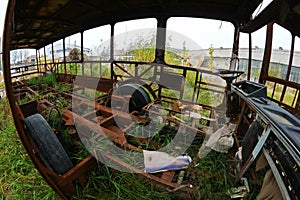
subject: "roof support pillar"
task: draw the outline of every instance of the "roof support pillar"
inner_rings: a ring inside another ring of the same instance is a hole
[[[259,79],[259,83],[265,84],[265,79],[268,75],[269,65],[272,51],[272,47],[273,31],[273,23],[271,23],[267,25],[267,31],[264,55],[263,60],[261,71]]]
[[[157,19],[157,34],[156,43],[155,58],[155,62],[158,63],[165,64],[164,58],[165,54],[166,35],[166,31],[167,17],[162,17]]]

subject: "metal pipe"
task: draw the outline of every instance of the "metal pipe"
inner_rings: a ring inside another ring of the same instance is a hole
[[[252,37],[250,32],[249,35],[249,48],[248,63],[248,69],[247,80],[250,80],[251,75],[251,71],[252,65],[251,67],[252,63]]]
[[[63,57],[64,69],[64,73],[67,74],[66,65],[66,60],[65,49],[66,51],[65,46],[65,38],[63,38]]]
[[[81,74],[84,75],[84,46],[83,48],[84,45],[83,38],[84,40],[83,35],[83,31],[79,32],[81,33],[81,67],[82,65],[81,70],[82,70]]]
[[[45,74],[47,70],[47,63],[46,50],[45,46],[43,47],[44,53],[44,66],[45,72],[44,70]]]
[[[114,57],[114,28],[115,24],[111,24],[111,31],[110,46],[110,53],[111,69],[111,79],[114,79],[114,73],[113,69],[114,63],[113,65]]]

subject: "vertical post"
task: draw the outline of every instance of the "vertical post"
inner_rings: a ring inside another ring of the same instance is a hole
[[[259,83],[265,83],[265,79],[268,75],[268,73],[270,61],[272,51],[272,47],[273,31],[273,23],[269,23],[267,26],[266,40],[265,47],[264,55],[263,60],[262,67],[259,79]]]
[[[248,63],[248,69],[247,80],[250,80],[251,75],[252,61],[252,37],[250,32],[249,34],[249,46],[248,50],[249,48]]]
[[[161,18],[157,18],[157,27],[156,40],[155,59],[155,63],[161,64],[165,64],[164,58],[165,54],[166,35],[166,28],[167,18],[165,17],[159,17]],[[161,98],[161,93],[162,87],[160,86],[158,90],[158,97]],[[163,66],[161,66],[160,72],[164,71],[163,70]]]
[[[285,80],[288,81],[290,76],[292,66],[293,62],[295,43],[295,35],[293,35],[292,38],[291,46],[290,55],[288,67],[286,78]]]
[[[36,48],[36,65],[38,73],[40,72],[39,63],[39,52]]]
[[[47,63],[46,50],[45,46],[43,47],[44,53],[44,64],[45,74],[47,71]]]
[[[110,48],[110,55],[111,69],[110,68],[111,74],[111,78],[113,81],[114,76],[113,65],[114,65],[113,60],[114,62],[114,28],[115,24],[111,24],[111,33]]]
[[[288,68],[285,80],[286,80],[287,83],[289,80],[290,75],[293,61],[294,51],[295,35],[293,35],[292,38],[291,46],[290,55],[289,61]],[[287,86],[285,83],[283,90],[281,94],[280,101],[282,102],[284,98],[286,92]]]
[[[63,38],[63,56],[64,70],[64,74],[67,74],[66,65],[66,61],[65,48],[65,38]]]
[[[114,28],[115,24],[111,24],[111,32],[110,47],[110,60],[113,61],[114,59]]]
[[[182,77],[183,75],[181,85],[180,97],[180,100],[182,100],[184,92],[184,88],[186,79],[187,71],[185,68],[183,71]]]
[[[238,60],[239,44],[240,28],[238,24],[235,24],[235,27],[234,38],[232,52],[230,63],[230,70],[238,70],[239,66],[238,65]]]
[[[134,78],[138,78],[138,64],[137,63],[133,66],[135,66],[135,71]]]
[[[84,45],[83,38],[84,40],[83,35],[83,30],[81,33],[81,67],[82,65],[81,69],[82,71],[82,75],[84,75]]]
[[[194,102],[195,96],[196,88],[198,84],[198,80],[199,72],[197,69],[196,74],[196,75],[193,88],[192,101],[194,104],[195,100]]]
[[[56,65],[54,59],[55,59],[54,56],[54,47],[52,42],[51,46],[52,56],[52,63],[54,64],[52,64],[56,69]],[[54,70],[57,72],[58,69]],[[52,67],[51,68],[52,70]]]
[[[198,87],[196,99],[196,103],[198,103],[198,101],[200,93],[202,82],[202,74],[200,71],[200,79],[198,83]]]
[[[165,17],[161,17],[157,19],[157,35],[156,42],[155,57],[155,61],[156,63],[165,64],[164,58],[165,54],[166,35],[166,28],[167,18]]]

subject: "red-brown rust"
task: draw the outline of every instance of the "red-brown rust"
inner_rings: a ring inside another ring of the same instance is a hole
[[[93,156],[89,155],[83,160],[67,172],[62,176],[61,177],[57,184],[59,187],[72,189],[73,185],[72,181],[79,178],[79,177],[83,176],[85,172],[97,166],[97,162],[95,158]],[[74,192],[73,194],[75,194]]]
[[[123,132],[116,132],[116,130],[114,130],[115,132],[112,131],[107,128],[102,126],[100,127],[99,125],[92,122],[80,116],[75,113],[73,113],[73,118],[76,124],[77,130],[78,128],[81,130],[86,130],[80,132],[81,136],[85,137],[89,139],[92,138],[92,133],[98,133],[95,135],[100,136],[101,136],[104,134],[116,143],[121,145],[125,145],[127,142]]]

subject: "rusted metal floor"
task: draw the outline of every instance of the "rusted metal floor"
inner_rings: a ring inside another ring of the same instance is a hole
[[[47,120],[47,113],[60,111],[61,115],[61,119],[66,127],[74,126],[74,121],[76,118],[76,125],[83,127],[86,131],[84,136],[90,140],[94,140],[104,134],[113,141],[114,144],[127,150],[141,152],[140,148],[129,143],[127,139],[126,133],[130,128],[132,124],[145,123],[145,118],[143,117],[147,112],[153,114],[160,114],[143,108],[143,113],[135,112],[130,113],[122,112],[122,108],[118,111],[113,112],[111,108],[100,104],[106,101],[107,93],[99,97],[94,101],[90,101],[86,97],[75,94],[70,90],[61,92],[54,89],[55,88],[50,88],[41,95],[41,91],[44,89],[43,85],[38,85],[28,86],[21,82],[17,82],[14,88],[15,98],[20,102],[20,107],[24,116],[25,117],[37,112],[43,114]],[[186,194],[188,198],[192,198],[193,189],[190,183],[185,183],[186,187],[182,187],[182,181],[178,181],[178,174],[175,179],[176,170],[174,170],[153,174],[146,173],[127,164],[115,158],[108,154],[106,154],[107,159],[144,176],[160,184],[169,187],[170,191],[180,189],[180,191]],[[67,178],[58,181],[65,185],[66,180],[73,180],[72,176],[81,177],[80,179],[83,184],[85,183],[83,173],[90,168],[94,167],[95,163],[90,155],[80,164],[86,167],[78,168],[83,170],[75,170],[75,175],[70,173],[63,175]],[[164,116],[164,120],[169,124],[173,124],[173,126],[180,125],[184,126],[189,129],[195,131],[201,135],[207,135],[205,131],[201,130],[196,127],[185,124],[177,118],[171,116]],[[62,96],[66,102],[67,100],[67,107],[57,108],[55,104],[44,98],[47,95],[52,97],[55,103],[55,97]],[[114,118],[117,118],[123,122],[124,126],[120,128],[115,122]],[[113,97],[118,98],[126,104],[126,98],[120,97]],[[149,140],[142,138],[138,139],[142,143]],[[68,192],[73,193],[74,188],[70,187]],[[72,134],[77,131],[70,129]],[[23,102],[25,98],[27,98],[27,102]],[[72,102],[77,105],[71,106]],[[154,145],[157,142],[151,141]],[[86,113],[77,113],[82,111]],[[98,133],[94,135],[90,133]]]

